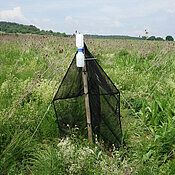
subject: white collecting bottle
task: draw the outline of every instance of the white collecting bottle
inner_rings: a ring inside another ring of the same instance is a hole
[[[76,63],[77,67],[84,67],[84,61],[85,57],[83,51],[84,44],[83,37],[84,39],[83,34],[77,34],[76,37],[76,47],[78,48],[78,52],[76,56]]]

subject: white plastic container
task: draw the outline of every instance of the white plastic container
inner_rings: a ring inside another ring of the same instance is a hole
[[[78,52],[76,56],[76,66],[79,67],[84,67],[84,61],[85,57],[83,51],[84,43],[84,39],[83,34],[77,34],[76,37],[76,47],[78,48]]]
[[[84,61],[85,57],[83,53],[84,52],[78,52],[76,56],[76,63],[77,67],[84,67]],[[79,50],[79,49],[78,48],[78,50]]]
[[[83,48],[84,46],[84,39],[83,34],[77,34],[76,37],[76,47],[79,48]]]

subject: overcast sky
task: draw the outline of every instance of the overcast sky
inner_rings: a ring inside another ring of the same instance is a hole
[[[71,34],[76,30],[82,33],[99,34],[107,34],[126,35],[135,36],[144,35],[145,29],[149,32],[149,36],[153,35],[158,36],[165,37],[168,35],[172,35],[175,39],[175,0],[85,0],[29,0],[31,1],[23,0],[0,0],[0,21],[18,22],[24,24],[33,24],[41,29],[48,30],[52,30],[56,32],[63,32]]]

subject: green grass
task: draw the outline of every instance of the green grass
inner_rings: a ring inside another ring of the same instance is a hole
[[[91,145],[86,139],[79,135],[73,130],[71,135],[61,138],[57,126],[54,110],[52,106],[33,137],[32,135],[41,120],[57,89],[76,51],[75,44],[75,40],[71,38],[63,38],[40,36],[0,36],[0,170],[1,174],[139,174],[173,174],[175,171],[175,106],[175,42],[116,40],[98,40],[86,39],[86,43],[89,49],[94,55],[102,67],[120,91],[122,95],[131,105],[135,112],[128,105],[121,96],[121,115],[123,134],[123,138],[126,145],[118,149],[114,147],[110,152],[103,148],[101,150],[97,144]],[[65,112],[74,112],[70,108]]]

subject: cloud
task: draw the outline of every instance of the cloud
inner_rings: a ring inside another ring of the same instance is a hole
[[[116,20],[115,22],[114,20],[114,26],[117,27],[122,27],[123,25],[121,22]]]
[[[72,21],[74,19],[70,16],[66,16],[65,19],[66,22]]]
[[[148,17],[152,16],[156,14],[163,15],[167,8],[168,10],[169,8],[168,12],[172,14],[174,13],[175,1],[173,0],[157,0],[151,1],[153,0],[147,0],[139,1],[139,2],[136,0],[132,2],[128,0],[124,0],[126,1],[126,4],[124,6],[122,2],[108,3],[108,5],[103,5],[100,9],[100,13],[102,13],[112,18],[116,16],[118,20],[124,19],[128,19],[139,18]]]
[[[19,22],[26,23],[30,23],[30,22],[27,18],[26,19],[22,13],[21,8],[22,7],[16,7],[11,10],[6,10],[0,11],[0,20],[4,21]]]
[[[167,11],[169,14],[174,16],[175,14],[175,10],[173,9],[168,9]]]
[[[71,16],[66,16],[64,21],[67,23],[73,23],[78,24],[80,22],[77,20],[73,19],[73,17]]]
[[[175,22],[174,24],[175,10],[175,0],[130,0],[96,0],[82,1],[78,0],[70,1],[72,0],[59,1],[55,0],[47,1],[49,0],[41,1],[31,0],[30,2],[26,1],[13,0],[14,1],[7,0],[2,2],[0,6],[0,20],[13,21],[25,24],[29,24],[29,19],[31,24],[37,25],[41,29],[47,30],[51,29],[54,31],[64,32],[68,33],[72,33],[72,31],[79,30],[80,32],[100,34],[115,34],[136,35],[136,36],[144,34],[144,29],[146,28],[150,35],[161,36],[166,36],[167,33],[175,37],[174,34]]]
[[[47,18],[43,18],[42,21],[44,22],[48,22],[46,23],[51,22],[51,19]]]

